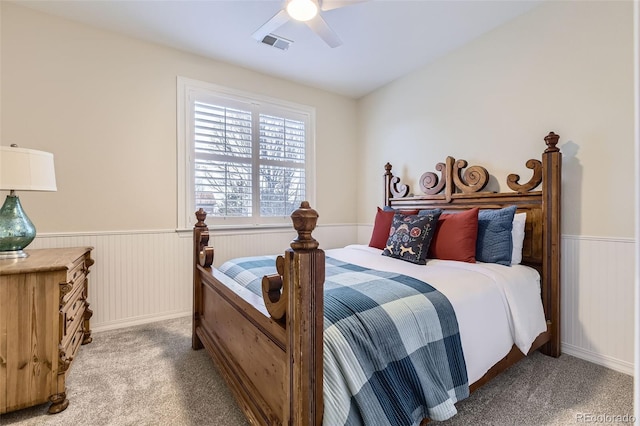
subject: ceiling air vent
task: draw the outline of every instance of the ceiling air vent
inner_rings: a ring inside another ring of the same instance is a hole
[[[268,34],[262,39],[262,43],[272,46],[281,50],[287,50],[292,42],[291,40],[288,40],[276,35],[272,34]]]

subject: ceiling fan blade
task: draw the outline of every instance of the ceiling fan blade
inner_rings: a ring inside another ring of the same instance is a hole
[[[333,31],[319,13],[315,18],[305,22],[309,27],[331,47],[334,48],[339,46],[343,44],[341,40],[337,34]]]
[[[266,35],[271,33],[284,24],[289,20],[289,16],[285,9],[281,10],[263,25],[257,30],[252,34],[252,38],[256,39],[258,41],[262,41]]]
[[[364,2],[369,0],[322,0],[318,3],[320,3],[320,10],[325,11],[335,9],[351,5]]]

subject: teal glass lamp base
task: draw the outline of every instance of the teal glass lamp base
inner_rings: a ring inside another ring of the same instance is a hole
[[[8,195],[3,205],[0,209],[0,259],[27,257],[29,255],[22,250],[32,242],[36,235],[36,231],[34,226],[23,210],[18,197],[12,194]]]

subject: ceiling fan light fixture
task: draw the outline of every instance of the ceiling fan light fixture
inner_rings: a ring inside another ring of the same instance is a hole
[[[286,9],[289,16],[293,19],[300,21],[307,21],[313,18],[317,15],[318,11],[318,5],[315,1],[311,0],[291,0],[287,5]]]

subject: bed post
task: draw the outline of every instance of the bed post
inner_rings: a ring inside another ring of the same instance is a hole
[[[390,206],[389,200],[391,197],[391,180],[393,177],[392,171],[392,166],[388,161],[385,165],[384,184],[384,206]]]
[[[560,319],[561,246],[561,175],[562,155],[557,145],[559,138],[553,131],[544,138],[548,148],[544,151],[542,160],[543,178],[542,199],[543,221],[543,281],[542,286],[544,307],[551,333],[551,340],[543,346],[542,352],[550,356],[559,357],[561,352]]]
[[[200,325],[200,317],[202,310],[202,304],[201,285],[197,268],[201,261],[201,254],[203,251],[203,245],[207,246],[209,237],[208,228],[205,222],[206,218],[206,212],[201,208],[195,214],[198,222],[194,225],[193,252],[192,264],[193,270],[193,306],[192,329],[192,347],[194,350],[201,349],[203,346],[201,341],[196,332],[196,328]],[[213,254],[212,248],[209,252]]]
[[[323,290],[325,275],[325,258],[324,251],[318,248],[318,242],[310,235],[316,225],[318,215],[316,211],[310,208],[309,203],[305,201],[291,216],[298,237],[290,243],[292,247],[285,252],[285,278],[289,284],[289,299],[287,313],[287,345],[289,381],[289,413],[285,413],[285,418],[289,418],[289,425],[321,425],[323,412]]]

